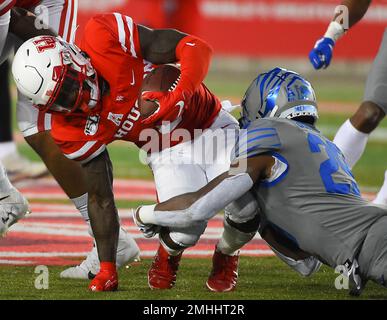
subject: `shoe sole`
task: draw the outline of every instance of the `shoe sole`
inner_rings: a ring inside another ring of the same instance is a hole
[[[229,289],[228,290],[224,290],[220,291],[213,288],[207,283],[209,282],[206,282],[206,287],[209,291],[213,292],[217,292],[221,293],[234,291],[236,287],[237,286],[232,287]]]

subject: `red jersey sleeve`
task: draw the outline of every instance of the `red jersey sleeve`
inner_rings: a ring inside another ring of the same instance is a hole
[[[121,66],[129,64],[132,59],[143,59],[140,46],[137,26],[130,17],[122,15],[118,13],[111,14],[100,14],[95,16],[87,23],[83,37],[80,43],[80,48],[92,57],[92,64],[100,74],[102,70],[102,76],[109,82],[111,87],[117,86],[121,83],[114,83],[117,79],[117,74],[120,74]],[[108,69],[104,66],[109,65],[109,71]],[[114,79],[112,84],[112,79]]]
[[[82,163],[86,163],[90,161],[102,153],[106,149],[106,145],[99,141],[81,141],[77,142],[71,141],[62,141],[54,139],[56,143],[59,147],[64,155],[69,159],[81,162]]]
[[[6,13],[16,4],[16,0],[0,0],[0,16],[4,15]]]

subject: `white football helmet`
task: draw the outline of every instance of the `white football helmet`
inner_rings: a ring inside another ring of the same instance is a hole
[[[58,37],[50,36],[38,36],[27,41],[19,48],[14,58],[12,68],[12,73],[17,86],[21,93],[33,101],[34,106],[45,112],[69,114],[80,110],[87,111],[94,108],[100,98],[100,91],[98,85],[98,78],[95,70],[92,66],[89,59],[84,56],[80,49],[73,44],[69,44]]]

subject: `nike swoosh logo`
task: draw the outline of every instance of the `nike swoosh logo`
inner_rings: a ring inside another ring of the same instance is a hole
[[[0,202],[1,201],[10,197],[10,195],[7,195],[7,196],[0,198]]]
[[[179,107],[180,108],[179,112],[177,116],[177,118],[180,117],[185,105],[184,100],[183,102],[182,100],[178,102],[175,106]]]

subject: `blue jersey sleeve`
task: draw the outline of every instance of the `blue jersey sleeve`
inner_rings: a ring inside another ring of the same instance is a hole
[[[250,124],[247,128],[241,130],[236,143],[233,154],[234,159],[243,158],[248,158],[256,156],[265,153],[273,151],[277,151],[281,149],[281,142],[276,128],[272,125],[271,121],[264,119],[259,119]]]

